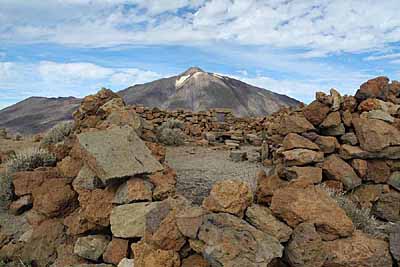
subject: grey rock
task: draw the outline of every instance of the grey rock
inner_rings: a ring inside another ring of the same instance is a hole
[[[396,189],[400,191],[400,172],[396,171],[398,172],[393,172],[389,178],[388,182],[387,183],[392,186]]]
[[[395,119],[388,113],[382,110],[372,110],[367,113],[367,117],[370,119],[378,119],[386,122],[393,123]]]
[[[121,260],[117,267],[134,267],[134,259],[129,259],[125,258]]]
[[[322,130],[323,135],[334,136],[340,136],[344,134],[345,134],[345,128],[343,123],[340,123],[338,126],[334,127],[327,128]]]
[[[277,239],[255,228],[243,220],[230,214],[222,213],[212,214],[204,216],[202,225],[199,231],[198,237],[204,244],[202,253],[212,266],[230,266],[234,267],[245,266],[247,267],[266,266],[275,258],[281,257],[283,248]]]
[[[269,208],[255,204],[251,205],[246,211],[245,216],[246,221],[252,225],[259,230],[270,235],[274,237],[281,242],[285,242],[288,241],[292,232],[292,229],[284,223],[274,217],[272,213]]]
[[[83,258],[96,261],[97,260],[102,256],[106,249],[110,241],[109,237],[101,235],[90,235],[92,236],[87,236],[78,238],[75,244],[74,249],[74,253]]]
[[[124,127],[114,127],[104,130],[89,132],[85,132],[78,135],[78,140],[84,154],[84,158],[86,163],[95,174],[101,179],[104,184],[107,184],[114,180],[146,173],[151,173],[159,171],[163,169],[162,165],[152,156],[150,151],[143,142],[137,135],[133,128],[126,126]]]
[[[356,135],[354,134],[356,133],[350,132],[348,133],[347,133],[341,136],[341,138],[340,138],[342,142],[349,145],[353,145],[353,146],[358,144],[358,140]]]
[[[144,235],[146,223],[146,217],[153,209],[157,208],[159,204],[155,202],[145,202],[141,203],[137,203],[129,204],[118,206],[113,208],[110,218],[111,230],[115,237],[126,238],[134,238],[143,237]]]
[[[94,189],[102,187],[103,185],[102,181],[98,178],[94,172],[85,164],[84,164],[77,176],[74,180],[72,184],[73,187],[75,191],[78,191],[83,189],[90,190],[94,190]]]

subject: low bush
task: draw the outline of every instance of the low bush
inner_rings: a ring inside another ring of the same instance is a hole
[[[380,222],[371,214],[371,210],[367,208],[360,208],[354,201],[347,197],[344,193],[340,193],[323,186],[321,186],[338,204],[345,212],[347,216],[351,219],[356,229],[360,230],[375,237],[381,237],[385,235],[385,228],[384,224]]]
[[[41,144],[46,145],[55,144],[63,141],[72,133],[74,125],[72,121],[67,121],[69,122],[63,122],[56,125],[49,130],[43,138],[41,142]]]
[[[182,130],[183,126],[182,122],[178,120],[173,119],[164,123],[157,129],[158,133],[157,138],[159,142],[165,145],[173,145],[178,146],[183,144],[185,139],[185,136]]]
[[[56,163],[56,159],[54,155],[50,153],[46,150],[37,148],[30,148],[22,151],[18,152],[7,161],[6,165],[6,169],[8,173],[12,173],[20,171],[26,171],[35,169],[39,167],[48,166],[52,166]]]

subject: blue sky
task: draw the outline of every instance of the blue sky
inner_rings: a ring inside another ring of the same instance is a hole
[[[0,0],[0,109],[31,96],[74,96],[81,97],[94,92],[104,86],[117,91],[134,84],[147,82],[163,77],[175,75],[192,66],[198,66],[207,71],[235,77],[252,84],[308,102],[312,100],[316,91],[326,91],[333,87],[345,94],[353,94],[362,82],[375,76],[384,75],[393,80],[400,79],[400,2],[396,0],[291,0],[157,0]]]

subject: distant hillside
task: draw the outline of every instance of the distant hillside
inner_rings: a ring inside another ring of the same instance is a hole
[[[146,106],[173,110],[178,108],[182,108],[195,111],[207,110],[211,108],[231,108],[237,116],[261,116],[270,114],[276,111],[281,107],[292,106],[298,105],[300,102],[287,96],[274,93],[270,91],[250,85],[238,80],[212,73],[205,72],[198,68],[191,68],[180,75],[162,79],[140,85],[133,86],[119,92],[120,94],[128,104],[142,104]]]
[[[205,72],[198,68],[191,68],[179,75],[154,81],[144,84],[132,86],[118,92],[127,104],[142,104],[146,106],[172,110],[183,108],[188,110],[197,111],[207,110],[211,108],[231,108],[236,116],[262,116],[270,114],[278,110],[282,107],[297,106],[300,102],[287,96],[279,94],[257,87],[250,85],[238,80],[212,73]],[[73,97],[63,98],[32,97],[0,111],[0,128],[5,127],[14,132],[19,132],[23,134],[33,134],[45,131],[59,122],[72,119],[72,112],[78,107],[81,100]]]
[[[73,97],[46,98],[44,97],[30,97],[16,104],[6,108],[0,111],[0,128],[6,128],[13,132],[18,132],[24,134],[32,134],[41,132],[50,128],[61,121],[72,120],[72,113],[79,107],[81,100]]]

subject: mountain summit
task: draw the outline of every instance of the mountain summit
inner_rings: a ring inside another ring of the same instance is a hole
[[[151,107],[158,107],[162,109],[176,109],[181,108],[196,111],[207,110],[213,108],[231,108],[236,116],[261,116],[270,114],[282,107],[294,106],[299,104],[298,101],[287,96],[278,94],[258,87],[253,86],[232,78],[213,73],[206,72],[197,67],[192,67],[179,75],[167,78],[140,85],[133,86],[119,92],[120,94],[128,104],[141,104]]]
[[[278,94],[258,87],[253,86],[232,78],[213,73],[206,72],[197,67],[191,67],[179,75],[129,87],[117,93],[130,105],[139,104],[150,107],[156,107],[169,110],[184,109],[195,111],[202,111],[214,108],[227,108],[231,109],[236,116],[262,116],[270,114],[282,107],[295,106],[301,103],[287,96]],[[16,132],[27,134],[32,134],[44,131],[61,121],[72,119],[72,112],[78,107],[81,100],[76,98],[54,98],[32,97],[0,111],[0,128],[4,127]]]

